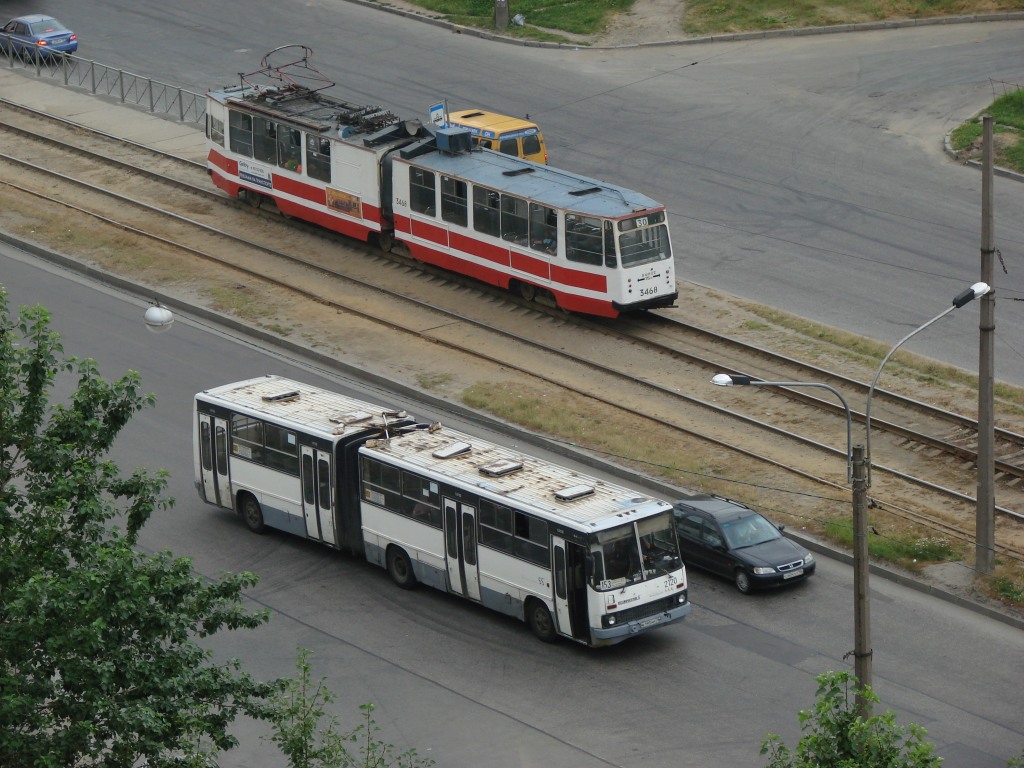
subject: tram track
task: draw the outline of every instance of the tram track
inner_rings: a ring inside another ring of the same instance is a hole
[[[743,427],[769,434],[772,440],[783,439],[831,456],[846,453],[810,438],[681,392],[671,383],[655,381],[649,374],[636,375],[599,362],[594,358],[615,359],[625,358],[627,363],[654,354],[671,357],[674,365],[682,365],[684,361],[698,371],[693,375],[707,377],[708,370],[734,372],[712,360],[645,340],[641,332],[612,329],[606,324],[567,318],[557,313],[548,315],[548,321],[541,321],[542,309],[527,305],[473,283],[463,283],[471,293],[480,297],[475,314],[439,308],[435,297],[425,300],[414,295],[413,291],[401,291],[381,285],[379,279],[361,279],[350,274],[351,270],[332,267],[321,258],[312,259],[269,247],[177,212],[135,199],[93,183],[75,179],[69,175],[36,166],[35,173],[44,173],[64,184],[76,184],[96,195],[107,195],[121,206],[145,209],[149,217],[172,220],[182,227],[200,229],[202,237],[228,240],[234,249],[241,245],[282,262],[317,272],[333,281],[346,281],[364,291],[387,292],[391,300],[407,302],[415,306],[417,313],[443,313],[427,324],[419,320],[420,329],[382,318],[379,303],[371,303],[365,310],[352,305],[359,302],[341,302],[324,295],[327,291],[321,279],[315,288],[305,288],[287,275],[288,269],[276,270],[278,275],[268,275],[266,269],[245,267],[240,258],[227,258],[149,231],[158,227],[115,221],[115,217],[101,215],[80,207],[76,209],[135,233],[156,238],[165,245],[186,250],[192,255],[239,271],[343,312],[357,314],[366,319],[459,351],[507,368],[514,368],[529,376],[631,414],[638,419],[653,419],[695,439],[765,462],[831,488],[841,488],[842,484],[786,464],[768,455],[766,451],[757,451],[693,426],[668,415],[682,408],[703,411],[717,419],[737,420]],[[633,400],[638,403],[654,396],[664,399],[665,403],[656,407],[632,408],[623,404],[620,397],[603,395],[600,386],[582,388],[569,383],[567,377],[555,372],[565,368],[567,360],[575,367],[591,371],[583,378],[615,380],[619,388],[623,385],[650,392]],[[453,324],[472,329],[473,338],[479,339],[481,334],[502,337],[504,346],[511,344],[528,346],[533,359],[529,365],[510,362],[508,353],[487,354],[483,350],[491,345],[459,346],[438,329],[450,328]],[[242,205],[223,196],[173,179],[167,181],[160,173],[147,175],[155,183],[176,185],[180,190],[222,211],[230,207],[247,217]],[[524,332],[522,328],[542,328],[553,323],[562,330],[555,337],[562,336],[565,328],[580,336],[575,342],[580,343],[585,331],[587,354],[575,354],[561,345]],[[963,502],[973,501],[969,495],[885,466],[875,465],[875,472],[918,485],[942,497]],[[621,346],[631,345],[637,348],[628,354],[595,355],[593,334],[608,336]],[[510,323],[505,329],[481,319],[481,315],[495,316],[493,304],[497,301],[506,305],[510,316],[527,317],[526,322]],[[816,380],[836,380],[832,373],[810,367],[798,368],[786,358],[787,370],[801,370],[801,376],[813,375]],[[762,360],[773,353],[733,345],[734,354]],[[965,534],[963,529],[932,517],[930,524],[933,528]],[[62,205],[69,205],[68,200],[22,187],[23,193],[36,195]],[[365,258],[370,248],[346,240],[346,250],[356,250],[355,259]],[[672,323],[673,333],[686,324],[656,318],[641,325],[648,327],[656,323]],[[120,172],[142,176],[133,167],[118,159]],[[264,217],[276,228],[291,229],[291,225],[279,221],[274,217]],[[33,165],[12,156],[4,156],[4,162],[21,164],[25,169]],[[912,430],[906,430],[909,439],[924,443],[924,436]],[[101,153],[93,153],[90,162],[100,164],[108,158]],[[48,146],[57,150],[62,142],[47,136]],[[816,434],[828,433],[834,425],[813,428]],[[714,337],[714,344],[734,343],[725,337]],[[1002,513],[1023,519],[1012,509],[1000,509]],[[536,363],[540,355],[552,361],[543,366]],[[965,461],[971,460],[966,454],[947,451]],[[828,412],[828,405],[819,400],[815,407]],[[872,425],[883,429],[883,421],[873,417]],[[689,334],[710,334],[691,326]],[[411,264],[398,261],[399,269],[409,269]],[[655,327],[655,332],[666,336],[667,329]],[[336,239],[318,234],[320,242]],[[899,511],[900,505],[893,503],[887,506]],[[850,380],[843,385],[851,387],[857,383]],[[782,357],[776,355],[773,363],[778,364]],[[23,134],[25,142],[34,137]],[[926,515],[917,517],[923,521],[930,518]],[[801,393],[788,393],[802,398]],[[460,291],[463,300],[467,291]]]

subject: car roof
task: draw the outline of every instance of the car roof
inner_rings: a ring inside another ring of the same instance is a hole
[[[694,510],[702,512],[712,517],[720,522],[732,520],[758,513],[744,504],[721,497],[707,494],[701,494],[674,502],[675,509],[686,510]]]
[[[11,19],[10,21],[18,21],[28,23],[50,20],[57,21],[54,17],[42,14],[30,14]]]

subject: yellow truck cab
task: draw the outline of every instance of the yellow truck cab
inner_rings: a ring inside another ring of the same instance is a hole
[[[541,164],[547,164],[548,157],[543,136],[539,128],[535,123],[522,119],[477,109],[469,109],[448,113],[448,123],[453,126],[463,127],[470,131],[475,144],[485,148],[526,159]]]

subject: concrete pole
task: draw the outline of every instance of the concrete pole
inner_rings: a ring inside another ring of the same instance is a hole
[[[852,449],[853,478],[852,482],[853,502],[854,616],[854,671],[861,687],[872,686],[872,670],[873,650],[871,646],[870,606],[869,593],[869,553],[867,535],[867,463],[864,446],[858,445]],[[856,704],[857,713],[865,719],[871,716],[871,703],[858,694]]]
[[[508,0],[495,0],[494,20],[496,29],[503,30],[507,28],[509,21],[509,13]]]
[[[994,569],[995,522],[994,451],[994,341],[995,319],[994,274],[993,258],[994,254],[993,235],[994,231],[993,190],[994,169],[993,162],[993,128],[991,115],[983,116],[983,160],[981,258],[981,280],[993,288],[981,298],[979,330],[979,380],[976,533],[976,570],[983,574],[991,574]]]

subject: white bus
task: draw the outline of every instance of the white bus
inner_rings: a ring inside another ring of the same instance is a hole
[[[205,501],[240,512],[251,531],[278,528],[361,556],[385,568],[399,587],[410,588],[421,582],[526,621],[535,635],[547,642],[562,636],[592,646],[611,645],[648,630],[682,620],[690,612],[686,576],[675,537],[671,504],[439,425],[416,424],[404,411],[388,410],[284,378],[262,377],[201,392],[195,396],[194,447],[197,491]]]

